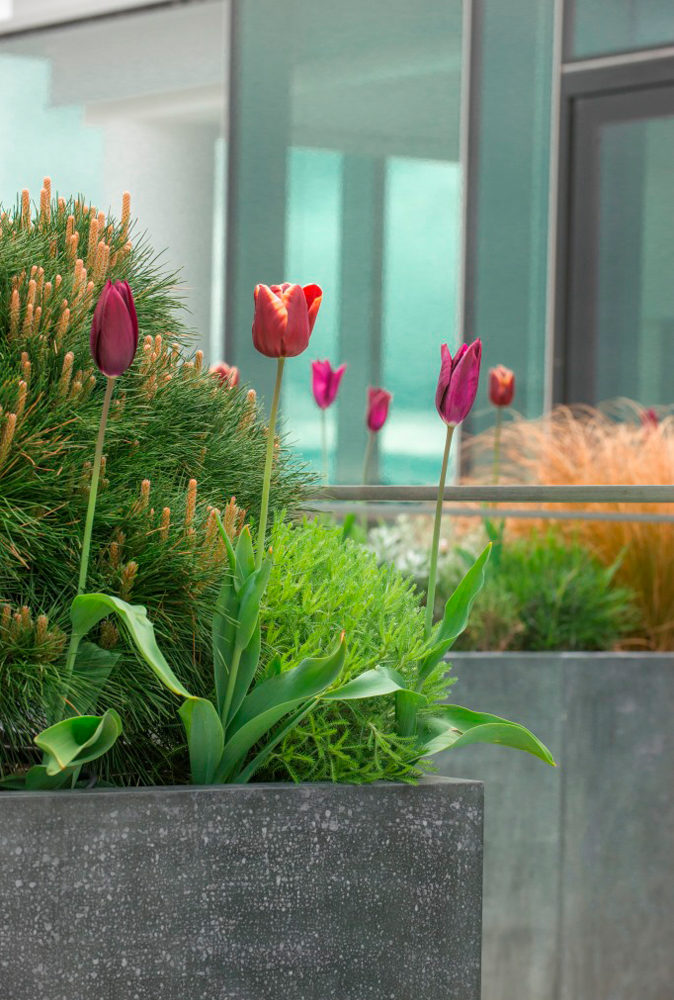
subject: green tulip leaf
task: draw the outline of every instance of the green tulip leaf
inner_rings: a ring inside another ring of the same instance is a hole
[[[47,776],[55,775],[74,764],[79,765],[92,761],[106,753],[114,744],[122,731],[121,719],[115,710],[109,709],[101,717],[92,715],[76,716],[62,720],[38,734],[34,739],[35,744],[41,749],[46,756],[45,764]]]
[[[199,697],[185,700],[178,711],[185,728],[189,752],[192,783],[201,785],[213,783],[218,765],[222,756],[224,745],[224,731],[217,711],[210,701]]]
[[[420,735],[424,745],[421,756],[429,756],[447,749],[475,743],[487,743],[505,746],[528,752],[552,766],[557,766],[548,748],[523,726],[490,714],[477,712],[455,705],[437,706],[434,712],[440,712],[424,720],[424,731]]]
[[[237,587],[237,591],[243,587],[248,579],[255,570],[255,556],[249,527],[246,525],[239,535],[235,552],[235,579]]]
[[[259,616],[248,644],[241,654],[235,680],[231,703],[228,715],[230,720],[235,716],[253,684],[258,669],[261,647],[261,630]]]
[[[304,705],[288,719],[284,725],[280,726],[272,739],[260,749],[253,759],[240,771],[230,778],[233,783],[246,784],[265,762],[275,748],[302,720],[308,714],[317,706],[317,700]]]
[[[220,714],[223,710],[230,667],[233,656],[239,606],[238,598],[235,592],[233,577],[228,575],[223,582],[216,601],[211,628],[213,667],[217,709]]]
[[[456,639],[466,629],[473,604],[484,584],[487,564],[493,544],[489,543],[467,572],[447,602],[442,620],[434,629],[429,640],[429,649],[419,665],[418,684],[422,683],[451,647]]]
[[[82,642],[78,647],[71,680],[71,692],[68,699],[75,714],[85,714],[95,711],[99,697],[113,669],[121,657],[121,653],[101,648],[92,642]]]
[[[268,583],[272,566],[272,558],[266,558],[260,567],[249,575],[239,594],[240,607],[236,632],[235,643],[239,650],[243,650],[248,646],[259,620],[261,601]]]
[[[365,671],[345,684],[322,695],[320,700],[327,701],[338,701],[362,699],[381,696],[407,690],[404,678],[395,670],[381,666],[376,668]],[[427,699],[422,695],[416,692],[408,692],[416,703],[425,703]]]
[[[167,663],[157,644],[153,627],[147,616],[146,609],[140,605],[131,605],[117,597],[98,593],[77,595],[71,606],[71,621],[74,634],[81,637],[85,635],[95,624],[112,613],[116,614],[131,638],[138,652],[158,678],[170,691],[185,698],[192,697],[180,682]]]
[[[215,516],[218,528],[226,549],[230,569],[232,574],[234,574],[236,569],[236,556],[230,540],[219,513],[216,512]]]

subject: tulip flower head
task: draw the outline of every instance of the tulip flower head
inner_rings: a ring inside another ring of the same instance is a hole
[[[322,298],[322,291],[318,285],[312,284],[303,287],[296,284],[268,285],[258,284],[254,291],[255,310],[252,331],[254,347],[263,355],[274,358],[298,356],[307,348]]]
[[[446,343],[441,346],[441,369],[436,392],[436,407],[441,418],[449,426],[455,427],[466,418],[475,400],[478,385],[482,346],[478,339],[469,345],[462,344],[453,359]]]
[[[515,388],[515,376],[513,371],[502,365],[499,365],[489,370],[489,399],[494,406],[501,407],[511,405],[514,396]]]
[[[236,366],[231,366],[222,361],[211,366],[210,373],[219,379],[223,386],[230,388],[239,384],[240,376],[239,370]]]
[[[312,388],[314,397],[317,404],[321,409],[325,410],[335,401],[341,380],[346,368],[345,363],[334,370],[329,360],[322,361],[317,360],[312,362]]]
[[[133,296],[129,284],[125,281],[112,282],[108,279],[99,297],[94,313],[90,335],[90,349],[93,360],[102,373],[110,377],[118,376],[125,372],[132,364],[138,346],[138,324]]]
[[[368,429],[372,432],[377,432],[383,427],[388,415],[389,406],[393,397],[391,393],[382,388],[376,388],[370,387],[368,390],[367,423]]]
[[[657,411],[653,407],[642,410],[640,415],[641,423],[644,428],[649,429],[658,428],[660,421]]]

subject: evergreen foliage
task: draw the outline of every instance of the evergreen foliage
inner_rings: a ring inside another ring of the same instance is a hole
[[[210,624],[200,609],[211,601],[225,561],[209,508],[223,510],[233,495],[248,519],[257,519],[267,432],[251,391],[227,388],[202,368],[202,355],[190,348],[190,337],[182,320],[175,275],[165,274],[144,238],[131,243],[127,200],[119,222],[78,200],[51,199],[47,180],[38,211],[25,194],[13,209],[0,215],[0,773],[30,760],[32,737],[45,724],[40,709],[62,666],[68,607],[75,591],[94,440],[99,421],[104,379],[96,374],[89,353],[89,330],[94,303],[106,279],[127,279],[134,292],[142,341],[132,370],[118,379],[106,440],[105,465],[96,513],[88,589],[104,591],[146,606],[168,660],[189,686],[199,687],[207,669]],[[127,782],[172,780],[175,776],[175,746],[183,743],[173,701],[120,644],[123,655],[105,692],[106,704],[116,708],[124,720],[125,736],[104,762],[110,778]],[[271,508],[292,507],[306,494],[310,480],[278,443]],[[95,640],[108,649],[120,643],[115,627],[105,621]],[[230,506],[232,531],[240,527],[243,518]]]

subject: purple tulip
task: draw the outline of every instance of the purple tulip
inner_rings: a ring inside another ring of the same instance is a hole
[[[378,432],[383,426],[387,418],[390,403],[392,399],[392,394],[382,388],[374,388],[370,387],[368,390],[367,423],[368,429],[372,432]]]
[[[317,360],[312,362],[312,388],[314,397],[317,404],[321,409],[326,409],[335,401],[341,380],[347,366],[343,364],[334,370],[329,360],[322,361]]]
[[[441,369],[436,392],[436,407],[441,418],[449,426],[456,426],[466,418],[475,400],[478,385],[482,346],[479,338],[470,345],[463,343],[452,360],[447,344],[441,346]]]
[[[129,284],[125,281],[112,282],[108,279],[99,297],[94,313],[90,336],[90,348],[93,359],[101,372],[107,376],[114,377],[123,374],[132,364],[138,346],[138,324],[133,296]]]

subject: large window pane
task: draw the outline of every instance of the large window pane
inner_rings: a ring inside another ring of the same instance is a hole
[[[0,200],[7,204],[25,186],[38,200],[43,176],[50,175],[55,189],[67,195],[81,193],[101,209],[119,212],[122,191],[131,191],[134,214],[156,250],[168,249],[164,258],[168,267],[183,268],[184,296],[203,347],[222,342],[225,164],[223,131],[227,55],[226,4],[216,0],[180,8],[113,17],[72,27],[37,32],[0,41],[0,132],[5,138],[0,159]]]
[[[670,45],[674,40],[674,6],[671,0],[567,0],[568,14],[571,20],[572,59],[645,48]]]
[[[459,128],[462,6],[460,0],[426,0],[422,9],[406,0],[344,0],[241,0],[236,9],[235,52],[237,91],[233,96],[230,222],[228,354],[268,399],[274,365],[255,356],[250,341],[252,290],[256,282],[317,281],[324,287],[324,300],[309,352],[288,365],[283,404],[287,426],[309,459],[320,468],[320,423],[310,386],[310,360],[319,357],[349,364],[337,405],[329,414],[329,437],[332,447],[331,477],[346,481],[359,481],[366,436],[364,417],[367,385],[383,384],[395,394],[390,420],[380,437],[379,476],[392,483],[435,478],[443,427],[434,415],[433,399],[442,339],[455,346],[460,210]]]

